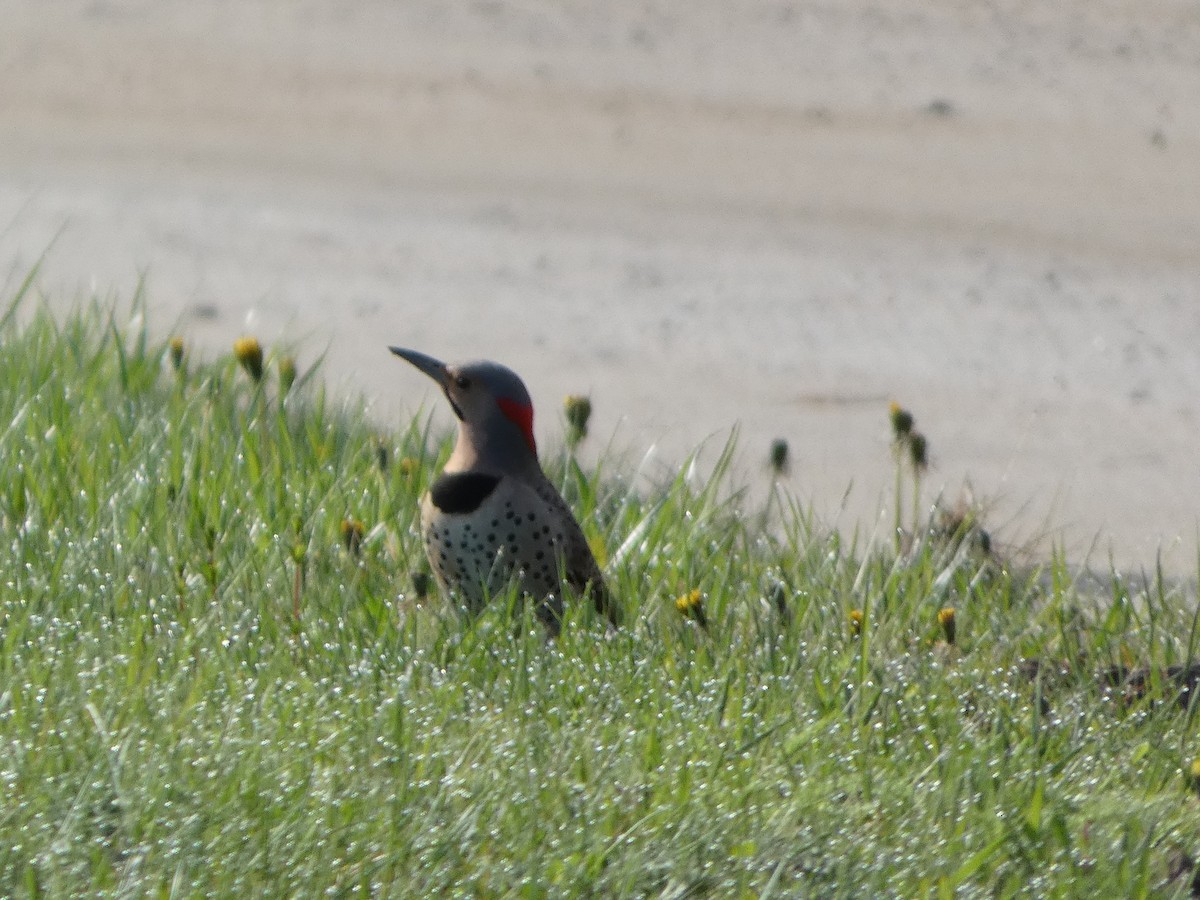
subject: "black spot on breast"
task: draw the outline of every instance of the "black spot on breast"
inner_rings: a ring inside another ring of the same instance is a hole
[[[444,513],[455,514],[463,514],[473,512],[485,501],[495,488],[499,481],[499,477],[487,473],[463,473],[443,474],[433,485],[430,492],[430,498],[435,507]]]

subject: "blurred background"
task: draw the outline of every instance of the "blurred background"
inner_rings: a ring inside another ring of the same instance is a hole
[[[323,362],[323,378],[351,403],[362,396],[384,428],[439,398],[385,351],[394,342],[452,360],[491,357],[522,373],[538,405],[543,446],[562,444],[561,397],[591,393],[596,412],[585,454],[619,451],[654,477],[702,445],[711,458],[738,425],[740,477],[764,487],[771,441],[787,439],[792,463],[787,485],[827,525],[887,534],[891,504],[890,400],[911,409],[932,450],[924,498],[957,503],[967,486],[1000,544],[1041,552],[1065,544],[1074,563],[1151,570],[1160,551],[1170,572],[1195,576],[1200,482],[1200,19],[1191,0],[749,2],[354,0],[0,1],[0,268],[9,294],[43,254],[38,286],[58,309],[98,295],[128,302],[143,276],[153,332],[179,334],[213,357],[246,332]]]

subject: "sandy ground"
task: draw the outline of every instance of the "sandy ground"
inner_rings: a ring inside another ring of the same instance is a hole
[[[783,3],[758,0],[498,2],[258,0],[0,1],[0,262],[10,287],[49,245],[40,285],[60,305],[95,292],[127,298],[144,272],[155,328],[177,329],[214,354],[245,331],[298,347],[302,362],[327,350],[325,378],[347,397],[364,394],[383,423],[436,400],[420,377],[387,355],[385,343],[403,343],[452,360],[488,356],[521,371],[541,409],[539,432],[553,444],[563,394],[590,391],[597,409],[593,434],[665,468],[707,439],[714,450],[738,422],[743,474],[760,483],[770,440],[788,438],[795,461],[789,487],[828,524],[876,526],[892,480],[886,405],[894,398],[913,410],[933,449],[927,499],[971,484],[1001,542],[1066,545],[1075,561],[1149,568],[1161,548],[1169,571],[1195,574],[1200,484],[1200,21],[1193,0],[898,0]]]

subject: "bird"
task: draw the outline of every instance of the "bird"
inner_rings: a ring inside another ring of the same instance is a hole
[[[533,429],[533,404],[525,384],[513,370],[489,360],[450,365],[416,350],[393,346],[388,349],[432,379],[441,389],[458,421],[454,450],[421,502],[421,531],[425,552],[440,588],[473,612],[515,580],[521,593],[535,602],[537,616],[551,636],[558,634],[563,613],[563,583],[577,596],[589,596],[597,611],[617,627],[616,609],[594,555],[569,506],[541,469]]]

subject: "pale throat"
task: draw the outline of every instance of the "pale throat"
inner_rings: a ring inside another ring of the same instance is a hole
[[[507,409],[503,403],[499,404],[504,417],[516,429],[496,428],[494,423],[476,424],[463,419],[459,421],[455,446],[442,471],[450,474],[468,471],[488,471],[500,474],[516,469],[539,468],[532,428],[532,411],[530,407],[509,402]],[[517,410],[517,416],[510,415],[510,410]]]

